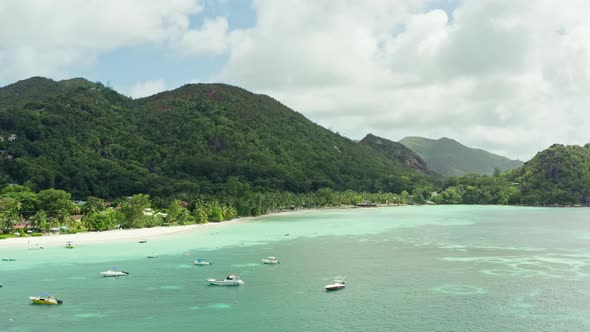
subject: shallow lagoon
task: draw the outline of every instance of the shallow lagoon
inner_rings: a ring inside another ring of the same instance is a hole
[[[0,331],[37,331],[43,328],[58,328],[65,331],[121,330],[226,331],[584,331],[590,330],[590,231],[590,209],[567,209],[473,206],[424,206],[418,207],[308,211],[284,215],[263,217],[241,223],[221,225],[195,233],[166,237],[139,244],[135,241],[97,245],[78,243],[76,249],[52,248],[42,250],[2,249],[1,257],[15,257],[17,261],[0,263]],[[28,304],[28,297],[39,292],[53,292],[65,301],[62,306],[36,306]],[[221,278],[232,272],[238,273],[247,284],[237,288],[208,286],[206,278]],[[347,289],[327,294],[322,287],[338,275],[346,275]],[[98,272],[117,267],[132,273],[124,278],[102,278]],[[192,263],[195,257],[203,257],[214,262],[213,266],[196,267]],[[281,265],[262,265],[260,259],[273,255],[281,260]],[[155,253],[160,258],[146,259]]]

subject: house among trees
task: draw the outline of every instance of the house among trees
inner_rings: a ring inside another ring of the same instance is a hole
[[[13,142],[15,141],[17,137],[16,134],[12,134],[8,137],[8,141]]]

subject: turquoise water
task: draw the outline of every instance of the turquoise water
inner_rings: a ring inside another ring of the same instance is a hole
[[[56,328],[63,331],[96,331],[108,329],[115,331],[478,331],[590,331],[590,209],[567,209],[466,206],[417,207],[308,211],[289,215],[266,217],[235,224],[220,224],[203,231],[151,240],[145,245],[134,241],[96,245],[77,244],[76,249],[50,248],[44,250],[2,249],[0,256],[17,258],[14,262],[0,262],[0,331],[37,331]],[[65,301],[62,306],[37,306],[29,304],[28,297],[39,292],[53,292]],[[240,287],[208,286],[206,278],[222,278],[235,271],[246,283]],[[339,275],[346,276],[347,289],[326,293],[322,288]],[[119,278],[103,278],[98,274],[113,267],[131,272],[130,276]],[[196,267],[192,263],[195,257],[203,257],[214,262],[213,266]],[[272,255],[281,259],[281,265],[262,265],[260,259]],[[156,253],[160,258],[146,259]]]

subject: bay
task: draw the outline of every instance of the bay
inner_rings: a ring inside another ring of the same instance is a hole
[[[88,245],[76,242],[76,249],[54,248],[35,250],[2,247],[0,257],[14,257],[16,261],[0,261],[0,331],[34,331],[57,328],[63,331],[96,331],[108,329],[118,331],[519,331],[590,331],[590,209],[574,209],[480,206],[422,206],[312,211],[262,217],[238,223],[221,224],[199,232],[158,238],[141,245],[135,241]],[[28,297],[39,292],[52,292],[65,301],[61,306],[37,306],[29,304]],[[239,287],[208,286],[207,278],[222,278],[236,272],[246,283]],[[325,292],[323,287],[338,276],[344,276],[348,286],[342,291]],[[131,273],[126,278],[103,278],[98,274],[114,266]],[[277,255],[281,265],[263,265],[260,259]],[[196,256],[215,262],[213,266],[193,266]]]

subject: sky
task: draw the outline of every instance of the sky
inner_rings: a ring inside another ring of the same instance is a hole
[[[101,82],[126,95],[137,98],[197,82],[222,82],[271,96],[320,125],[355,140],[371,133],[396,141],[406,136],[449,137],[467,145],[525,161],[552,144],[584,144],[590,142],[590,0],[307,0],[7,0],[0,3],[0,87],[33,76],[43,76],[57,80],[79,77]]]

